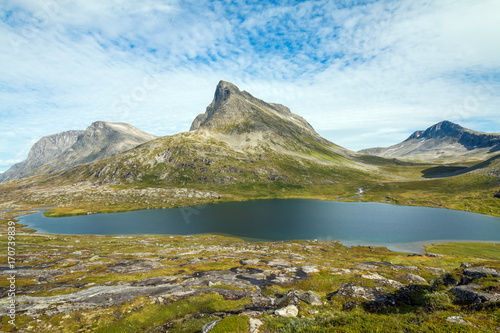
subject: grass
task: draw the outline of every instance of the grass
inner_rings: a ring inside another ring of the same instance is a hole
[[[446,255],[454,256],[458,256],[466,258],[476,259],[481,258],[481,259],[500,260],[500,243],[441,243],[440,244],[426,245],[425,247],[427,252],[436,253]]]
[[[96,332],[103,333],[141,332],[142,331],[157,329],[163,324],[191,313],[209,313],[241,309],[244,305],[249,303],[249,300],[227,301],[217,294],[205,294],[186,300],[178,301],[166,306],[162,306],[157,304],[153,304],[147,305],[136,311],[124,314],[123,317],[108,324],[96,330]]]

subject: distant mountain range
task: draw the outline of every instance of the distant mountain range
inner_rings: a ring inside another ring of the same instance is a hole
[[[305,119],[293,113],[283,105],[264,102],[228,82],[220,81],[216,88],[213,100],[204,112],[194,119],[189,132],[158,138],[125,123],[95,122],[84,131],[68,131],[44,137],[33,146],[26,160],[15,165],[0,175],[0,181],[8,181],[38,175],[58,173],[63,177],[57,180],[81,181],[88,180],[93,182],[114,184],[144,182],[169,185],[259,183],[278,181],[297,184],[325,184],[354,179],[368,179],[389,163],[386,159],[403,159],[422,162],[451,161],[469,159],[487,159],[500,149],[500,135],[476,132],[447,121],[440,122],[424,131],[416,131],[406,141],[390,147],[366,149],[357,153],[338,146],[321,137]]]
[[[483,160],[500,151],[500,134],[494,134],[478,132],[465,128],[449,121],[443,121],[423,130],[415,132],[404,141],[395,145],[385,148],[373,148],[361,150],[360,153],[369,154],[387,158],[394,158],[425,162],[449,162],[470,159],[479,160]]]
[[[74,166],[99,160],[113,156],[135,147],[141,144],[156,138],[156,136],[147,133],[125,123],[115,123],[99,121],[93,123],[84,131],[68,131],[44,137],[34,144],[30,151],[26,160],[13,166],[5,172],[0,175],[0,182],[29,177],[36,175],[47,174],[62,171],[70,168]]]

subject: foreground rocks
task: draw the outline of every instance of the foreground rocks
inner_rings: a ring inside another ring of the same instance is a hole
[[[267,323],[271,320],[293,323],[336,315],[358,308],[358,313],[386,311],[397,312],[399,307],[431,311],[443,309],[464,309],[472,313],[499,303],[499,289],[491,286],[499,277],[497,269],[472,263],[460,265],[446,271],[439,267],[439,261],[448,259],[437,256],[417,256],[408,260],[406,254],[401,255],[385,250],[369,248],[347,248],[335,242],[248,243],[218,236],[98,236],[90,240],[68,236],[36,235],[30,244],[23,244],[24,252],[19,258],[17,277],[21,283],[17,291],[17,313],[24,318],[33,318],[26,331],[51,331],[49,318],[78,318],[91,323],[99,318],[114,321],[140,310],[144,306],[154,306],[162,310],[175,308],[176,304],[198,299],[208,299],[212,302],[226,302],[222,308],[217,306],[196,308],[163,323],[160,332],[181,331],[184,323],[199,322],[198,331],[222,330],[236,323],[243,324],[248,332],[265,332]],[[0,305],[5,306],[8,301],[7,288],[0,288]],[[451,324],[472,326],[457,319],[440,318]],[[364,253],[380,261],[362,261]],[[0,276],[8,275],[8,270],[0,270]],[[457,311],[457,317],[464,316],[464,312]],[[424,266],[421,259],[433,264]],[[465,315],[464,320],[469,322],[469,315]],[[88,325],[82,331],[93,329]]]

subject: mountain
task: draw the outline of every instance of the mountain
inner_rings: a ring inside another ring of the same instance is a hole
[[[83,131],[67,131],[47,136],[44,137],[34,144],[30,150],[26,160],[16,164],[0,175],[0,182],[28,177],[34,175],[33,171],[60,155],[74,144],[75,144],[79,136],[85,132]]]
[[[47,174],[65,170],[77,165],[92,162],[114,156],[156,138],[157,137],[142,131],[128,124],[98,121],[93,123],[84,131],[69,131],[47,136],[38,141],[31,149],[26,160],[13,166],[4,173],[0,175],[0,181],[6,181],[23,178],[35,175]]]
[[[494,153],[500,151],[500,134],[491,134],[474,131],[448,121],[443,121],[434,125],[423,131],[416,131],[404,141],[398,144],[385,148],[372,148],[359,151],[361,153],[375,155],[387,158],[394,158],[412,160],[426,162],[445,162],[462,160],[466,159],[483,160],[489,157]]]
[[[205,130],[214,133],[232,134],[239,135],[249,134],[254,136],[257,132],[265,139],[278,134],[282,137],[293,139],[308,137],[316,141],[323,143],[328,143],[328,141],[322,138],[305,119],[293,113],[285,106],[279,104],[267,103],[254,97],[245,91],[240,91],[234,84],[224,81],[220,81],[216,88],[214,98],[212,102],[207,108],[205,113],[197,116],[191,126],[190,131],[201,130]]]
[[[264,102],[228,82],[220,81],[216,88],[213,100],[207,108],[205,113],[197,116],[193,123],[189,132],[158,138],[112,158],[78,166],[59,174],[52,181],[61,183],[87,181],[98,184],[124,184],[129,183],[148,184],[152,186],[219,185],[240,184],[267,184],[277,181],[286,184],[328,184],[347,180],[354,175],[364,178],[369,176],[365,173],[367,166],[361,161],[355,160],[358,154],[338,146],[319,136],[308,122],[282,105]]]

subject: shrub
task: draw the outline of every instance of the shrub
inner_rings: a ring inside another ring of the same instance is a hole
[[[428,293],[424,295],[425,306],[429,309],[432,310],[438,310],[445,309],[451,305],[451,300],[447,294],[443,293]]]

